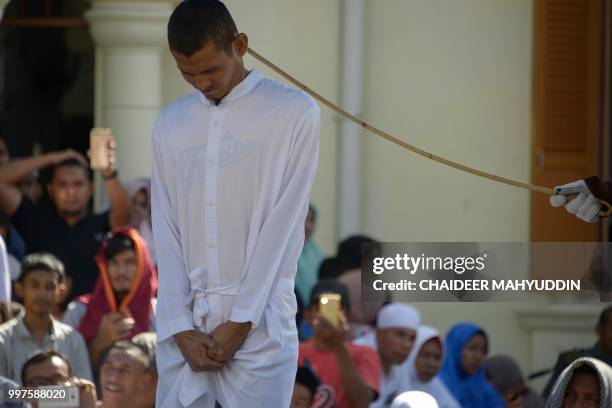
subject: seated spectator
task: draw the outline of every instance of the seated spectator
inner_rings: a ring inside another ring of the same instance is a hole
[[[516,362],[511,357],[500,355],[489,357],[485,363],[487,377],[501,396],[506,401],[506,408],[543,408],[545,404],[545,400],[533,391],[527,387],[520,369]]]
[[[153,237],[150,199],[151,195],[151,182],[149,177],[141,177],[129,181],[125,183],[125,187],[128,193],[130,200],[130,209],[129,224],[137,230],[147,245],[152,262],[156,264],[154,241]],[[107,200],[102,207],[102,211],[106,211],[110,208]]]
[[[594,358],[586,357],[581,357],[570,364],[560,375],[554,385],[551,393],[546,403],[546,408],[607,408],[612,407],[612,368],[608,365]]]
[[[403,364],[407,359],[412,349],[416,336],[416,331],[420,323],[420,314],[416,309],[409,305],[397,303],[392,303],[384,306],[378,311],[376,332],[367,334],[363,337],[356,339],[353,343],[369,347],[378,352],[379,359],[381,364],[381,381],[379,397],[374,403],[370,404],[370,408],[387,407],[396,395],[411,388],[407,378]]]
[[[78,387],[79,408],[92,408],[96,407],[97,399],[95,385],[90,381],[77,377],[73,377],[70,364],[67,358],[61,353],[51,350],[41,350],[34,353],[25,363],[21,371],[21,382],[26,387],[44,387],[49,386]]]
[[[337,280],[348,288],[351,298],[350,338],[353,339],[361,337],[374,330],[374,321],[382,302],[362,302],[362,291],[361,268],[369,264],[371,259],[377,256],[381,250],[380,243],[368,237],[362,236],[352,236],[339,243],[337,257],[342,269],[341,275],[337,277]]]
[[[290,408],[309,408],[312,406],[317,389],[320,385],[320,381],[314,372],[307,366],[302,366],[297,369],[296,377]]]
[[[437,330],[429,326],[420,326],[417,331],[417,335],[415,343],[406,365],[408,369],[408,379],[411,390],[425,392],[433,397],[440,408],[462,408],[438,376],[444,359],[443,344],[442,340]]]
[[[88,210],[93,189],[90,172],[87,162],[79,153],[71,150],[49,153],[34,157],[12,161],[0,168],[0,210],[12,217],[12,222],[24,239],[28,252],[50,252],[64,262],[69,278],[66,285],[71,286],[70,298],[89,292],[93,289],[97,275],[97,269],[93,260],[100,243],[100,238],[109,230],[127,224],[129,220],[129,199],[127,193],[117,178],[117,173],[113,166],[115,161],[114,141],[109,148],[111,165],[102,173],[111,204],[110,211],[100,214],[93,214]],[[52,203],[34,203],[20,191],[17,185],[20,180],[34,171],[53,166],[47,189]]]
[[[94,292],[79,297],[69,304],[63,321],[79,330],[89,347],[91,359],[94,368],[101,352],[108,348],[116,341],[129,339],[138,333],[155,330],[155,297],[157,289],[157,273],[150,259],[146,245],[135,229],[127,227],[115,231],[101,246],[96,259],[100,273]]]
[[[347,288],[343,285],[335,281],[320,281],[312,290],[309,309],[305,311],[305,316],[311,323],[314,329],[314,336],[308,340],[300,344],[298,365],[303,365],[307,362],[318,375],[321,382],[333,388],[336,394],[336,407],[343,408],[365,408],[373,401],[377,399],[380,382],[380,364],[377,353],[368,347],[356,345],[348,341],[348,325],[346,316],[349,312],[350,299]],[[336,293],[341,295],[343,311],[339,311],[339,324],[337,327],[319,314],[320,295],[324,293]]]
[[[135,405],[145,407],[155,407],[157,387],[158,375],[156,361],[156,347],[157,337],[155,332],[143,332],[133,337],[132,342],[146,350],[150,359],[150,364],[146,371],[152,375],[152,385],[146,389],[146,391],[136,396],[136,400]]]
[[[86,345],[79,333],[69,326],[55,320],[52,316],[52,304],[64,289],[62,282],[64,271],[62,263],[51,254],[37,253],[25,257],[22,266],[22,270],[15,288],[16,295],[23,300],[25,313],[5,323],[0,326],[0,374],[19,382],[22,368],[32,352],[41,349],[50,349],[62,352],[67,358],[73,368],[73,372],[76,377],[91,380],[92,376]]]
[[[40,176],[38,171],[35,171],[27,176],[19,182],[18,186],[24,196],[28,197],[33,203],[38,203],[42,199],[43,195],[43,186],[40,180]]]
[[[336,257],[331,257],[323,260],[319,268],[318,274],[319,280],[334,279],[341,275],[342,271],[340,262]]]
[[[321,250],[312,238],[316,223],[316,210],[312,204],[310,204],[305,222],[305,242],[300,257],[298,261],[296,279],[295,281],[296,289],[302,301],[306,302],[310,297],[310,292],[318,280],[318,274],[319,266],[323,260],[323,256]]]
[[[484,363],[488,350],[488,339],[483,329],[471,323],[461,323],[452,327],[446,338],[446,355],[440,377],[449,390],[460,404],[462,408],[502,408],[506,405],[501,397],[486,378]]]
[[[401,394],[396,397],[391,404],[390,408],[440,408],[436,401],[432,396],[425,392],[419,391],[409,391]]]
[[[102,363],[100,369],[100,382],[103,408],[142,408],[149,407],[135,397],[153,387],[154,378],[149,369],[151,361],[146,350],[129,341],[119,341],[110,348],[101,359]]]
[[[578,348],[563,352],[559,355],[551,377],[545,387],[543,394],[545,399],[549,396],[553,386],[561,372],[575,360],[581,357],[592,357],[604,362],[612,367],[612,320],[611,316],[612,309],[612,305],[609,305],[601,312],[597,323],[595,327],[595,331],[597,335],[597,341],[591,348]]]
[[[137,229],[147,245],[153,264],[156,264],[156,258],[152,227],[151,204],[151,183],[150,178],[139,178],[127,184],[127,189],[131,200],[130,225]]]

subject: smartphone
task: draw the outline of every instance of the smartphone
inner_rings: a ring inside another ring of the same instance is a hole
[[[37,400],[37,406],[40,408],[78,408],[80,405],[80,395],[78,386],[74,385],[75,386],[63,387],[55,386],[43,387],[39,387],[40,390],[47,390],[48,398]]]
[[[107,128],[93,128],[90,133],[90,165],[93,170],[104,170],[108,169],[110,164],[108,154],[109,145],[111,138],[111,129]]]
[[[339,326],[339,313],[341,306],[341,295],[334,293],[322,293],[319,298],[319,314],[325,318],[337,327]]]

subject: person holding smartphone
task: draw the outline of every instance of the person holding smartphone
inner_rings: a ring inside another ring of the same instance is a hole
[[[308,340],[301,343],[298,363],[303,366],[307,361],[323,383],[334,389],[336,397],[334,406],[342,408],[365,408],[377,399],[380,389],[381,364],[377,352],[370,347],[351,343],[348,338],[348,319],[350,301],[348,289],[340,283],[332,280],[326,280],[318,283],[312,290],[309,308],[305,312],[305,318],[313,325],[314,335]],[[323,300],[331,294],[340,295],[340,302],[336,311],[335,323],[326,305],[330,303]]]
[[[12,223],[24,239],[28,253],[37,252],[50,252],[59,258],[65,265],[67,274],[68,300],[93,290],[98,274],[94,258],[103,237],[110,229],[122,226],[129,222],[130,202],[128,194],[119,180],[115,166],[116,162],[115,142],[110,134],[106,151],[107,157],[107,167],[101,171],[110,202],[110,209],[100,214],[91,213],[89,205],[93,192],[90,167],[86,159],[79,153],[70,149],[12,161],[0,167],[0,210],[11,217]],[[17,183],[26,176],[44,168],[51,168],[50,179],[46,186],[50,201],[34,203],[19,190]]]

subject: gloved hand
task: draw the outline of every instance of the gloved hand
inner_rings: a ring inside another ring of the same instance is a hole
[[[585,222],[597,222],[600,218],[599,214],[602,208],[601,200],[610,203],[612,198],[608,190],[608,184],[602,182],[597,176],[593,176],[586,179],[577,181],[563,185],[554,187],[555,195],[550,197],[549,202],[554,207],[565,206],[566,210]],[[570,199],[565,196],[576,195]]]

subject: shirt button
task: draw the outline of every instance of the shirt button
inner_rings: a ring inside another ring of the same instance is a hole
[[[208,201],[207,205],[209,206],[207,207],[211,207],[211,208],[215,206],[213,205],[215,205],[213,201]]]
[[[208,165],[210,166],[214,166],[216,165],[216,161],[214,159],[210,159],[209,161],[208,159]]]
[[[216,119],[213,123],[214,126],[217,127],[219,126],[219,121],[217,120]]]
[[[212,241],[208,241],[208,247],[211,248],[215,248],[215,246],[216,246],[214,241],[210,240]]]

